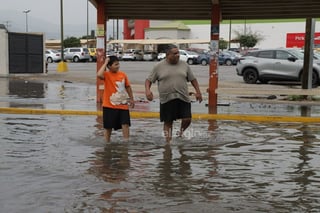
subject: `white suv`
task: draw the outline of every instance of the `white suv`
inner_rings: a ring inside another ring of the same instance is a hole
[[[128,49],[124,51],[122,56],[122,60],[127,61],[127,60],[136,61],[142,61],[143,59],[143,54],[142,50],[136,49]]]
[[[243,77],[244,82],[250,84],[255,84],[258,80],[262,83],[268,83],[268,81],[301,81],[301,79],[303,68],[303,64],[304,56],[299,50],[286,48],[280,48],[276,49],[271,49],[257,50],[248,52],[245,56],[241,57],[236,67],[236,71],[238,75]],[[313,60],[312,86],[315,86],[319,84],[320,70],[320,60]]]
[[[77,47],[74,47],[70,48],[65,48],[64,51],[64,59],[66,60],[70,60],[74,62],[84,61],[86,62],[90,60],[90,54],[88,49],[87,48]]]
[[[180,58],[180,60],[187,62],[189,65],[196,64],[197,64],[197,59],[199,55],[198,53],[191,51],[183,50],[179,50]]]

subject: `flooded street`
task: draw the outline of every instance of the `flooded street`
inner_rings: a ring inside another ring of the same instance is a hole
[[[182,139],[174,137],[172,144],[166,144],[162,135],[162,125],[158,118],[146,119],[132,119],[130,142],[121,141],[122,132],[114,132],[111,138],[113,142],[108,144],[104,141],[101,116],[92,115],[52,115],[8,114],[2,113],[0,117],[0,174],[0,202],[1,212],[19,213],[68,212],[219,212],[264,212],[318,212],[320,208],[320,154],[320,123],[286,123],[194,120]],[[43,109],[65,109],[94,111],[98,109],[95,99],[96,89],[95,85],[52,81],[45,83],[0,79],[0,107],[13,107]],[[232,103],[218,107],[218,113],[231,113],[258,114],[263,111],[271,115],[301,115],[301,106],[295,105],[290,106],[258,103]],[[137,110],[156,111],[158,106],[156,102],[151,104],[137,103]],[[205,103],[199,104],[193,103],[193,112],[203,113],[207,110]],[[319,110],[316,106],[311,109],[311,115],[319,116]],[[173,127],[178,128],[179,123],[175,122]]]
[[[166,144],[159,133],[161,128],[158,119],[132,120],[131,139],[128,143],[120,141],[121,135],[118,131],[113,137],[113,142],[108,144],[104,142],[101,118],[94,116],[1,115],[1,128],[0,133],[1,145],[0,158],[1,162],[0,195],[0,204],[3,212],[170,212],[317,212],[320,206],[319,187],[320,187],[319,142],[320,137],[319,124],[270,124],[218,121],[215,130],[208,131],[208,121],[194,121],[184,139],[174,138],[173,144]]]

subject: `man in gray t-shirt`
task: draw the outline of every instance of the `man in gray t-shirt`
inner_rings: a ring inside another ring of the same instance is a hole
[[[188,88],[188,82],[191,82],[195,90],[195,97],[200,103],[202,100],[202,96],[200,91],[198,82],[190,68],[186,62],[180,60],[179,50],[176,45],[168,45],[166,52],[166,59],[156,64],[145,82],[145,88],[146,96],[149,101],[153,100],[153,95],[150,89],[152,84],[153,83],[158,82],[158,87],[160,102],[160,121],[164,123],[164,133],[167,142],[170,142],[172,138],[172,129],[173,121],[177,119],[182,119],[179,134],[179,136],[182,136],[183,132],[188,128],[191,122],[191,106]]]

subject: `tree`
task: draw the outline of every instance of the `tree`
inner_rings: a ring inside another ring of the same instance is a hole
[[[243,47],[251,48],[255,46],[257,44],[258,40],[254,35],[241,35],[239,39],[240,46]]]
[[[70,37],[66,38],[63,42],[63,44],[65,48],[72,47],[81,47],[81,42],[79,38],[73,37]]]
[[[222,38],[220,38],[219,41],[219,49],[224,50],[225,48],[226,50],[228,46],[228,42]]]
[[[232,40],[235,40],[239,42],[241,48],[251,48],[255,46],[257,44],[264,39],[262,35],[256,32],[252,32],[251,29],[247,29],[248,32],[247,33],[243,33],[238,31],[234,31],[236,35],[236,37]]]

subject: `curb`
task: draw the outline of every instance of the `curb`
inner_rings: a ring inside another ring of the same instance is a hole
[[[320,117],[310,117],[288,116],[273,116],[257,115],[223,114],[212,114],[198,113],[194,113],[191,117],[195,120],[231,120],[242,121],[265,122],[285,122],[308,123],[320,123]],[[62,110],[42,109],[20,108],[0,108],[0,113],[5,114],[45,114],[68,115],[90,115],[101,116],[103,111],[96,111],[74,110]],[[130,114],[131,118],[159,118],[159,112],[139,112],[131,111]]]

